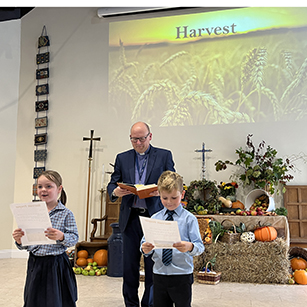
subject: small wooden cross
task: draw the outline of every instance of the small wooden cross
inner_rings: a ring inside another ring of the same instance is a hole
[[[93,137],[94,133],[94,130],[90,130],[91,136],[89,137],[83,137],[83,141],[90,141],[89,157],[89,160],[92,159],[92,142],[95,141],[100,141],[100,137],[95,137],[95,138]]]

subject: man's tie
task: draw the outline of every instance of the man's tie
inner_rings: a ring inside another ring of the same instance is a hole
[[[163,249],[162,256],[162,260],[163,264],[167,266],[170,265],[170,264],[172,260],[172,249]],[[176,211],[171,211],[167,210],[167,212],[168,216],[167,216],[166,220],[173,220],[173,215],[175,212]]]

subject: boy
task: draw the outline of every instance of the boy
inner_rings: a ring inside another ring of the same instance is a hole
[[[157,219],[166,220],[165,219],[177,221],[182,242],[172,244],[175,249],[166,249],[168,250],[156,249],[153,251],[154,245],[145,241],[144,236],[141,242],[141,251],[147,256],[151,254],[154,262],[153,273],[154,295],[153,301],[155,307],[172,307],[174,303],[176,307],[191,307],[193,275],[193,256],[197,256],[203,253],[204,247],[199,230],[198,222],[196,217],[181,206],[181,201],[184,197],[185,192],[183,188],[183,178],[177,173],[170,171],[163,172],[158,181],[158,189],[161,201],[164,207],[163,209],[153,215],[152,218]]]

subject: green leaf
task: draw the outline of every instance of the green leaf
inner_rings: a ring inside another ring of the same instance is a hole
[[[251,158],[246,158],[246,159],[244,163],[246,167],[250,166],[253,161],[253,159]]]
[[[215,242],[215,241],[220,234],[221,236],[224,232],[225,231],[223,226],[222,226],[220,222],[214,221],[210,221],[209,224],[209,226],[212,232],[212,241]]]
[[[240,224],[240,227],[242,231],[242,233],[246,231],[246,227],[244,223],[242,221]]]
[[[288,210],[284,207],[279,207],[281,208],[276,208],[274,211],[276,214],[281,215],[287,216],[288,212]]]
[[[216,262],[216,258],[217,254],[215,254],[213,258],[209,260],[210,264],[211,262],[212,270]]]
[[[246,177],[248,177],[252,175],[253,173],[253,169],[249,168],[246,172]]]
[[[252,174],[253,177],[256,178],[260,177],[261,173],[260,171],[254,171]]]

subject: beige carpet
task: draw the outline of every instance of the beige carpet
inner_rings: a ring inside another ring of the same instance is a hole
[[[192,307],[222,307],[226,306],[237,307],[299,307],[306,306],[307,296],[307,286],[299,285],[276,285],[232,283],[221,282],[216,285],[206,285],[195,282],[193,286],[193,294]],[[77,275],[79,299],[77,303],[77,307],[124,307],[121,288],[122,286],[122,278],[117,278],[105,276],[83,276]],[[9,259],[0,259],[0,306],[11,307],[23,307],[23,291],[27,259],[19,259],[11,258]],[[143,291],[143,283],[141,283],[140,292]]]

